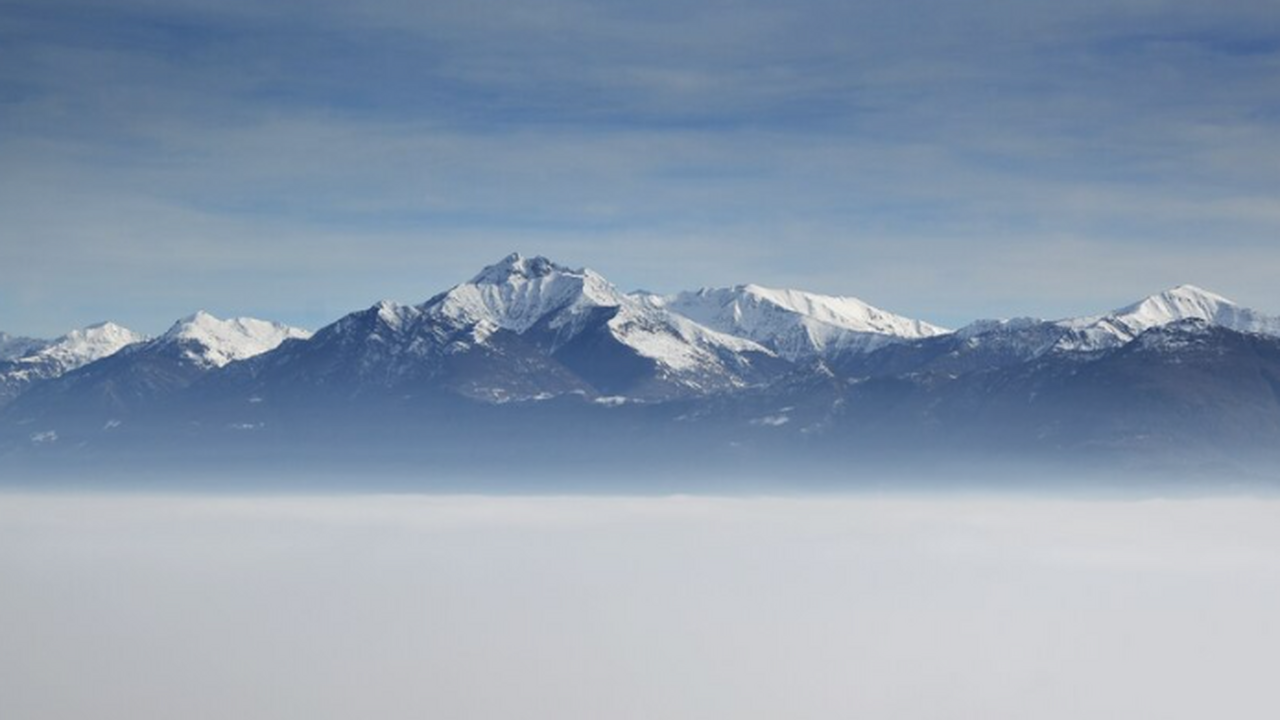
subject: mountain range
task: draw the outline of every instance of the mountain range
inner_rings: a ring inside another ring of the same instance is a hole
[[[199,311],[152,339],[107,322],[47,341],[0,335],[0,462],[33,477],[52,469],[182,472],[387,472],[436,477],[491,473],[505,477],[684,473],[841,478],[913,468],[934,474],[982,463],[1007,463],[1033,472],[1053,470],[1195,472],[1270,477],[1280,456],[1280,320],[1187,284],[1098,316],[1057,320],[982,320],[954,331],[878,309],[858,299],[744,285],[663,295],[624,292],[595,272],[514,254],[417,306],[381,302],[312,332],[252,318],[222,320]]]

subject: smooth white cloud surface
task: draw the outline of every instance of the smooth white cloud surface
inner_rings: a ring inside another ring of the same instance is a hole
[[[896,718],[1274,718],[1280,702],[1272,677],[1280,630],[1274,611],[1280,596],[1280,502],[1247,500],[1110,502],[957,498],[733,499],[687,498],[246,497],[4,496],[0,508],[0,716],[14,720],[62,718],[549,718]]]

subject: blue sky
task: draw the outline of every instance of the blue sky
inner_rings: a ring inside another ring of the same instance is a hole
[[[0,0],[0,329],[46,336],[107,318],[153,333],[196,308],[271,318],[313,327],[382,298],[419,302],[513,250],[595,268],[625,288],[665,290],[749,282],[855,295],[882,307],[952,326],[983,316],[1083,314],[1103,310],[1175,284],[1193,282],[1270,312],[1280,310],[1280,11],[1270,2],[955,0],[873,2],[505,2],[123,0],[88,2]]]

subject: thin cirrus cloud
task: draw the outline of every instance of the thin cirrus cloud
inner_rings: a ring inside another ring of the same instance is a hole
[[[1179,282],[1196,282],[1268,310],[1280,310],[1270,269],[1280,262],[1273,188],[1280,184],[1280,31],[1267,4],[1239,2],[1208,11],[1191,2],[957,4],[929,1],[859,6],[846,3],[502,3],[226,3],[125,0],[110,3],[10,2],[0,23],[0,288],[0,328],[46,335],[107,317],[153,331],[195,307],[268,316],[312,327],[382,297],[419,301],[514,248],[596,267],[624,286],[659,290],[750,281],[858,295],[883,306],[953,326],[981,316],[1033,313],[1051,316],[1097,311]]]

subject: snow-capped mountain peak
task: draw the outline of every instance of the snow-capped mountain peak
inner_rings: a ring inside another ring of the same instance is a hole
[[[626,301],[625,296],[600,275],[588,269],[574,269],[557,264],[542,256],[528,258],[516,253],[481,271],[471,282],[456,286],[428,303],[428,308],[443,316],[466,323],[486,322],[521,334],[545,318],[553,329],[570,323],[585,311],[599,307],[617,307]]]
[[[58,340],[53,347],[64,353],[87,359],[97,359],[113,353],[125,346],[144,340],[145,336],[112,322],[103,322],[70,332]]]
[[[515,253],[484,269],[469,282],[456,286],[419,307],[427,318],[459,329],[474,328],[471,339],[483,345],[498,330],[513,332],[553,355],[563,348],[590,334],[593,343],[617,344],[634,355],[656,363],[659,375],[679,385],[707,389],[742,383],[742,373],[752,374],[750,357],[773,357],[771,352],[754,341],[720,332],[623,292],[598,273],[586,268],[571,268],[540,256],[526,257]]]
[[[515,278],[531,279],[545,277],[553,273],[565,273],[582,272],[581,270],[575,271],[565,266],[558,265],[544,256],[526,257],[517,252],[509,255],[497,263],[485,267],[471,280],[471,284],[499,284],[508,282]]]
[[[312,334],[307,331],[277,323],[250,318],[220,319],[202,310],[177,322],[162,336],[155,341],[159,345],[177,345],[188,359],[205,366],[221,367],[231,362],[246,359],[272,350],[288,339],[307,339]]]
[[[325,377],[339,367],[341,377],[369,383],[378,393],[398,384],[411,385],[428,381],[466,396],[497,402],[552,397],[569,392],[647,399],[714,392],[762,382],[777,368],[778,359],[767,349],[749,340],[719,333],[686,318],[628,296],[593,270],[564,266],[545,258],[513,254],[479,272],[470,281],[459,284],[417,306],[400,306],[388,301],[349,315],[318,331],[311,342],[280,354],[271,372],[281,372],[300,356],[326,357],[326,363],[308,379]]]
[[[35,354],[18,360],[21,364],[46,365],[58,368],[56,374],[61,374],[111,355],[125,347],[146,340],[144,336],[111,322],[105,322],[69,332]]]
[[[1222,296],[1191,285],[1181,285],[1166,291],[1149,297],[1112,313],[1114,318],[1132,328],[1146,328],[1160,326],[1181,320],[1196,319],[1223,325],[1234,324],[1243,309],[1235,303]]]
[[[1130,305],[1100,316],[1064,320],[1058,324],[1079,334],[1072,342],[1087,349],[1096,349],[1129,342],[1147,330],[1187,320],[1195,320],[1241,332],[1280,336],[1280,318],[1266,315],[1240,305],[1220,295],[1192,285],[1181,285],[1151,296]]]
[[[107,322],[72,331],[53,341],[42,342],[26,355],[11,361],[7,369],[0,373],[0,404],[12,397],[13,391],[40,381],[52,379],[114,354],[126,347],[144,341],[145,337],[116,324]]]
[[[884,311],[855,298],[831,296],[794,290],[769,288],[753,284],[724,288],[708,288],[665,297],[647,297],[648,302],[668,309],[721,332],[750,339],[772,348],[782,356],[794,360],[840,350],[869,350],[897,340],[927,337],[948,332],[942,328]]]

